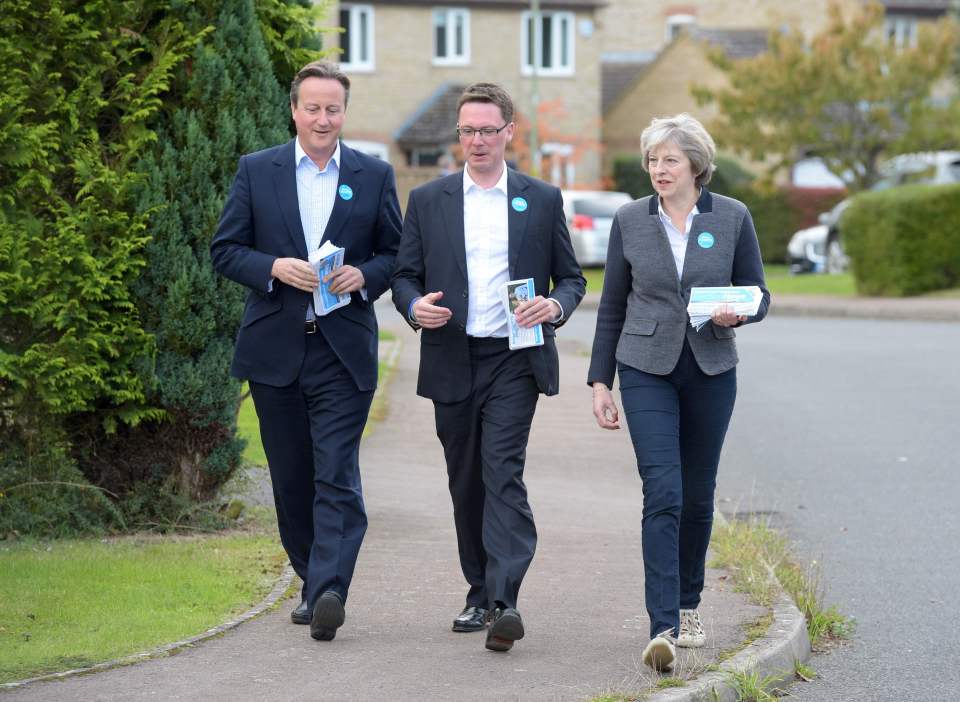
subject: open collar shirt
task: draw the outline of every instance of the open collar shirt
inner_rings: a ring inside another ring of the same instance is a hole
[[[684,230],[680,231],[675,225],[663,207],[662,199],[658,196],[658,206],[659,216],[666,232],[677,270],[678,278],[681,278],[684,264],[688,237],[694,216],[700,213],[696,205],[688,215],[684,224]]]
[[[504,337],[508,336],[507,317],[500,296],[501,287],[509,281],[509,266],[508,259],[509,237],[507,193],[507,169],[504,163],[500,178],[495,185],[488,189],[483,188],[473,181],[466,166],[463,172],[464,230],[468,284],[468,307],[466,332],[469,336],[482,337]]]

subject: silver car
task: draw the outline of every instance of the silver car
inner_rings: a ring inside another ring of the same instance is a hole
[[[565,216],[577,261],[582,267],[601,267],[605,264],[610,231],[614,215],[621,206],[633,201],[629,194],[615,191],[592,191],[564,190],[562,193]]]

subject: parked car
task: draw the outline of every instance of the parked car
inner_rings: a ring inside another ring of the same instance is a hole
[[[596,267],[605,265],[608,242],[614,214],[623,205],[632,201],[630,194],[613,191],[592,191],[562,190],[563,203],[567,224],[577,261],[582,267]]]
[[[819,215],[819,225],[796,232],[790,240],[787,247],[788,259],[791,273],[819,272],[840,273],[848,268],[849,260],[844,251],[839,224],[842,215],[850,202],[850,198],[846,198],[833,207],[830,211]],[[960,151],[942,151],[926,153],[906,154],[895,157],[884,163],[880,170],[885,176],[870,189],[879,190],[910,184],[941,184],[960,183]]]

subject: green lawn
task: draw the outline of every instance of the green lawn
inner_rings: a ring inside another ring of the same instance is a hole
[[[852,296],[856,294],[852,273],[833,275],[817,274],[791,275],[786,264],[765,264],[765,269],[767,285],[772,294],[823,295]],[[603,283],[603,269],[584,269],[584,275],[587,280],[587,293],[601,293]]]
[[[269,592],[286,559],[275,538],[266,535],[234,534],[211,537],[134,537],[107,541],[67,540],[44,543],[23,543],[0,546],[0,683],[40,674],[90,665],[148,649],[200,633],[249,608]]]

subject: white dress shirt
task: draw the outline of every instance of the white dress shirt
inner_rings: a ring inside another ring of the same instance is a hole
[[[296,173],[299,208],[308,253],[319,249],[323,235],[330,217],[335,201],[339,177],[340,145],[338,141],[334,152],[322,170],[317,165],[305,152],[297,137],[295,145]]]
[[[508,258],[509,236],[507,190],[507,169],[505,164],[497,184],[486,190],[474,182],[466,167],[463,174],[464,220],[464,230],[468,285],[468,308],[466,332],[469,336],[482,337],[504,337],[508,335],[507,318],[499,293],[502,286],[509,281],[509,265]]]
[[[681,278],[685,259],[688,237],[692,224],[693,217],[700,212],[699,211],[696,204],[688,215],[684,224],[684,230],[680,231],[673,223],[670,217],[665,211],[661,200],[658,195],[658,206],[659,216],[663,224],[668,237],[677,270],[678,278]]]

